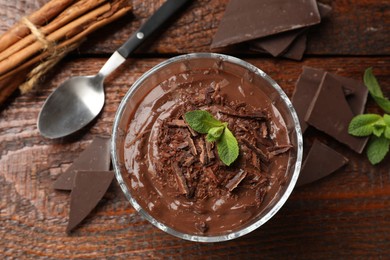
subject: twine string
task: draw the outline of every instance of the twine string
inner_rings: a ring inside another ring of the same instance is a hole
[[[42,76],[49,70],[53,67],[69,52],[77,48],[80,43],[76,43],[62,48],[58,48],[55,42],[49,41],[39,28],[36,27],[27,17],[23,17],[20,21],[24,24],[29,28],[31,32],[42,45],[42,49],[49,54],[44,60],[28,73],[27,79],[23,84],[19,86],[20,91],[24,94],[32,90]]]

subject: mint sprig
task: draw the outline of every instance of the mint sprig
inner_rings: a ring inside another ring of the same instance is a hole
[[[368,68],[365,72],[364,77],[364,82],[368,89],[370,93],[370,94],[376,102],[386,113],[390,113],[390,103],[389,99],[384,96],[380,86],[377,80],[372,71],[372,68]]]
[[[206,141],[211,142],[216,142],[218,154],[221,160],[225,165],[229,166],[238,158],[239,152],[239,148],[238,143],[232,132],[228,129],[228,125],[226,122],[222,122],[214,118],[209,112],[201,110],[195,110],[186,113],[184,117],[186,121],[193,130],[197,132],[202,134],[206,134]]]
[[[390,145],[390,115],[386,114],[382,116],[375,114],[362,114],[354,117],[350,122],[348,132],[352,135],[361,137],[364,136],[370,136],[370,139],[368,143],[366,153],[369,160],[373,165],[377,164],[383,160],[389,151]],[[390,100],[384,96],[379,84],[372,72],[372,67],[365,70],[364,78],[364,82],[370,93],[370,94],[376,102],[386,113],[390,113]]]

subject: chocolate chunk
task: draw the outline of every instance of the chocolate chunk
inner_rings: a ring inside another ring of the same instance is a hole
[[[298,115],[303,134],[309,125],[304,121],[307,110],[313,99],[320,85],[322,79],[326,71],[319,69],[304,66],[303,71],[298,80],[296,84],[294,92],[292,96],[292,102],[296,111]],[[351,109],[354,115],[361,114],[364,110],[365,105],[367,99],[368,91],[364,84],[356,80],[340,76],[334,74],[330,74],[336,79],[341,82],[344,94]]]
[[[301,59],[306,48],[306,36],[302,36],[303,32],[306,35],[307,28],[300,29],[289,31],[263,38],[254,40],[250,42],[250,48],[254,50],[263,50],[269,53],[275,57],[282,55],[285,57],[294,59],[299,60]],[[321,19],[328,16],[332,9],[329,5],[318,3],[318,8],[321,18]],[[287,54],[283,55],[285,53],[287,50]],[[298,40],[297,38],[301,38]]]
[[[71,190],[74,184],[74,179],[77,171],[81,170],[92,171],[108,171],[110,166],[110,137],[96,137],[91,143],[79,156],[67,170],[59,176],[57,180],[54,183],[53,188],[60,190]]]
[[[309,152],[304,162],[297,182],[297,186],[304,185],[313,182],[322,178],[334,172],[343,166],[348,163],[348,159],[328,146],[318,140],[314,140]]]
[[[275,35],[269,36],[265,38],[257,39],[253,41],[250,42],[250,48],[254,50],[263,50],[267,52],[273,56],[276,57],[284,53],[288,48],[295,40],[295,39],[305,31],[305,29],[299,29],[297,30],[296,30],[285,32]]]
[[[339,76],[340,75],[331,74],[332,76],[338,80],[342,84],[344,93],[346,96],[347,101],[354,115],[362,114],[364,111],[368,95],[368,88],[363,84],[365,83],[350,78]]]
[[[320,23],[320,14],[315,0],[298,0],[294,1],[288,0],[281,0],[277,1],[271,0],[231,0],[227,6],[223,17],[221,21],[217,32],[214,37],[211,48],[222,47],[263,37],[277,34],[283,32],[305,27]]]
[[[309,124],[333,137],[340,142],[346,145],[353,150],[359,153],[363,151],[368,138],[362,138],[353,136],[348,133],[348,126],[354,115],[344,95],[341,82],[328,73],[325,73],[318,90],[314,97],[305,117],[305,121]]]
[[[304,33],[298,36],[297,38],[284,54],[282,55],[283,57],[295,60],[301,60],[306,49],[307,38],[307,34],[305,31]]]
[[[74,185],[72,189],[71,196],[70,209],[68,225],[66,231],[68,233],[72,230],[95,208],[98,203],[102,198],[106,192],[112,181],[114,177],[114,172],[110,171],[75,171]]]

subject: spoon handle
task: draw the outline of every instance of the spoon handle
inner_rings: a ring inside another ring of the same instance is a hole
[[[137,48],[154,32],[164,23],[177,11],[188,2],[192,0],[168,0],[138,29],[117,51],[118,53],[125,58],[126,58]]]

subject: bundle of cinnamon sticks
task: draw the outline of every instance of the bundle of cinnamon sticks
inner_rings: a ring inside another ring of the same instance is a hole
[[[30,15],[21,19],[21,20],[0,37],[0,106],[18,87],[22,92],[26,92],[33,88],[41,76],[51,68],[63,57],[69,52],[77,48],[87,35],[101,27],[119,18],[131,10],[131,6],[128,0],[51,0],[41,8]]]

